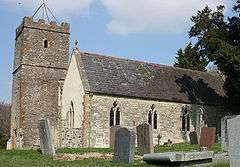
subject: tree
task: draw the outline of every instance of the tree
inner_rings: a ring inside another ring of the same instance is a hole
[[[224,13],[224,6],[218,6],[216,11],[211,10],[207,5],[202,11],[200,11],[194,16],[192,16],[191,21],[194,23],[189,32],[189,37],[193,38],[197,41],[194,46],[198,50],[199,56],[207,59],[210,61],[214,62],[214,64],[218,66],[219,70],[223,72],[226,78],[226,81],[224,87],[228,96],[230,102],[236,104],[240,104],[240,0],[237,0],[236,4],[233,8],[235,15],[231,17],[225,18]]]
[[[6,144],[8,137],[9,139],[10,131],[10,121],[11,109],[11,105],[7,103],[3,102],[0,101],[0,148],[6,148]]]
[[[206,58],[202,58],[199,54],[196,48],[192,46],[192,45],[191,41],[186,47],[184,50],[180,49],[178,50],[177,54],[178,56],[176,57],[177,61],[174,65],[176,67],[184,68],[189,69],[200,71],[205,71],[208,64],[208,60]]]

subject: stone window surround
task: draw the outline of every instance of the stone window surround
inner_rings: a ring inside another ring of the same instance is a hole
[[[110,110],[109,125],[110,127],[118,125],[120,125],[121,115],[120,107],[119,106],[117,101],[116,99],[113,103],[113,105]]]

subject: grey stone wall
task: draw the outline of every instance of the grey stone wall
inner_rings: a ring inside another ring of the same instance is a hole
[[[218,128],[219,130],[220,126],[218,125],[222,115],[227,115],[227,110],[221,107],[217,106],[205,106],[194,104],[188,104],[169,102],[163,102],[148,100],[135,99],[119,97],[105,96],[97,95],[93,95],[92,99],[90,102],[90,108],[89,121],[90,125],[89,147],[109,147],[109,137],[110,133],[109,120],[109,113],[111,108],[114,101],[117,100],[120,108],[121,113],[121,117],[120,126],[129,128],[136,131],[136,126],[142,123],[148,123],[148,112],[153,103],[156,107],[155,108],[158,116],[157,121],[158,125],[157,129],[153,129],[154,145],[158,144],[158,140],[157,138],[158,134],[162,134],[161,145],[169,139],[175,143],[182,142],[189,139],[188,134],[192,131],[197,131],[197,126],[201,126],[196,122],[199,115],[200,109],[202,106],[204,109],[204,118],[205,126],[213,126]],[[191,107],[190,116],[190,131],[186,132],[182,132],[182,107],[187,106]]]
[[[12,113],[12,123],[11,134],[17,132],[17,135],[12,135],[12,142],[22,137],[22,147],[29,148],[38,147],[39,137],[37,127],[37,123],[39,119],[49,119],[51,124],[55,129],[59,129],[58,125],[60,116],[58,103],[60,80],[64,80],[65,78],[68,66],[69,38],[69,24],[65,23],[58,25],[53,22],[49,24],[45,23],[42,19],[35,23],[30,17],[25,17],[21,25],[16,29],[16,40],[14,64],[13,78]],[[48,47],[44,48],[43,41],[48,39]],[[18,134],[20,127],[22,134]]]
[[[66,120],[62,120],[62,126],[63,124],[61,131],[61,140],[60,147],[65,148],[65,147],[70,148],[77,148],[82,147],[82,128],[70,128],[66,125],[68,125]]]

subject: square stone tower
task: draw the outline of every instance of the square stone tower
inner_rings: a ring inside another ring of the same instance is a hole
[[[38,120],[48,118],[52,126],[53,126],[57,129],[60,115],[59,104],[60,103],[59,96],[62,84],[65,78],[68,66],[69,44],[69,23],[63,23],[57,26],[56,22],[46,23],[41,18],[37,23],[30,17],[24,17],[22,23],[16,30],[16,37],[15,52],[13,72],[12,104],[11,127],[11,135],[10,144],[12,148],[32,148],[37,147],[39,143],[38,126]]]

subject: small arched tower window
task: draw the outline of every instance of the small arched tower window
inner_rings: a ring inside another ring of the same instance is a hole
[[[116,113],[116,125],[120,125],[120,110],[118,106]]]
[[[48,40],[45,39],[43,42],[44,48],[48,48]]]
[[[113,108],[111,108],[110,113],[110,127],[114,126],[114,112]]]
[[[151,125],[152,125],[152,114],[151,109],[148,114],[148,124]]]
[[[154,129],[157,129],[157,114],[155,110],[154,115]]]

